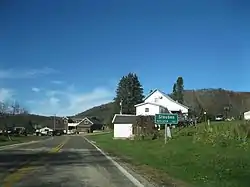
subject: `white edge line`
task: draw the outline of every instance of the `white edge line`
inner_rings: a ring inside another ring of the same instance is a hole
[[[97,146],[85,137],[83,137],[85,140],[93,146],[102,154],[109,160],[124,174],[135,186],[140,187],[144,187],[144,185],[140,182],[132,175],[124,168],[110,157],[107,155]]]

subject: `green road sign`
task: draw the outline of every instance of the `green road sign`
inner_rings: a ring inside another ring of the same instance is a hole
[[[155,117],[155,123],[158,124],[178,124],[178,115],[176,114],[163,113],[161,114],[156,114]]]

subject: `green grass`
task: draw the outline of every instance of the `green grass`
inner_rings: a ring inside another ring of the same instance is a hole
[[[195,133],[200,132],[204,125],[201,125],[197,128],[188,128],[178,131],[177,129],[173,131],[173,139],[168,141],[169,142],[165,145],[163,139],[153,140],[112,140],[112,134],[95,135],[88,138],[92,140],[99,146],[107,152],[114,154],[122,158],[125,158],[135,165],[147,166],[147,168],[153,168],[155,179],[159,176],[164,176],[163,173],[167,175],[161,180],[163,185],[169,183],[169,178],[166,176],[170,176],[174,181],[179,180],[184,182],[185,186],[210,187],[248,187],[250,183],[250,145],[246,141],[242,147],[241,142],[229,139],[224,141],[232,142],[229,144],[211,143],[205,141],[206,137],[203,136],[200,141],[194,141]],[[215,123],[210,125],[217,130],[216,140],[220,138],[219,134],[224,137],[223,133],[233,126],[236,126],[237,122],[226,122],[222,123]],[[221,127],[216,126],[221,125]]]
[[[2,136],[0,136],[0,146],[2,146],[14,144],[22,143],[31,141],[40,140],[44,138],[45,138],[47,137],[31,136],[25,136],[15,137],[11,137],[12,140],[9,140],[8,137]]]

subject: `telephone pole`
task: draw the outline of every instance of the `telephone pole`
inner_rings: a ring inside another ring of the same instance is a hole
[[[54,130],[55,132],[55,124],[56,120],[55,122],[56,118],[56,114],[54,114],[54,121],[53,119]]]
[[[120,114],[122,114],[122,108],[123,100],[121,100],[120,103]]]

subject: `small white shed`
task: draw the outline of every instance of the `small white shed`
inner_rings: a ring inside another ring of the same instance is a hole
[[[244,120],[250,120],[250,111],[246,111],[248,112],[244,112]]]
[[[114,126],[114,139],[123,139],[132,138],[133,136],[133,125],[136,121],[136,117],[135,115],[121,114],[115,114],[113,118],[112,122]]]

